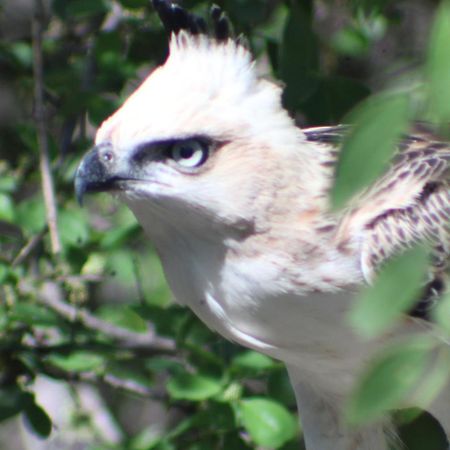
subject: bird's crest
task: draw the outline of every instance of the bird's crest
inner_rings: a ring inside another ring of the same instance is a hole
[[[221,9],[215,5],[211,8],[209,28],[206,21],[167,0],[152,0],[154,7],[170,36],[169,55],[165,63],[152,72],[149,76],[116,113],[104,122],[97,135],[97,144],[109,140],[117,149],[133,146],[144,141],[205,134],[214,138],[229,139],[231,134],[237,131],[263,139],[263,135],[281,128],[292,127],[291,122],[281,105],[281,87],[260,77],[257,73],[251,53],[240,39],[234,39],[230,23]],[[265,141],[271,141],[272,136],[264,136]]]
[[[203,18],[190,13],[182,8],[178,5],[166,0],[153,0],[152,3],[160,18],[166,30],[170,34],[177,34],[183,30],[192,36],[201,35],[207,35],[218,42],[225,41],[232,38],[232,27],[227,17],[218,5],[213,5],[210,10],[211,22],[211,26],[209,29],[207,23]]]

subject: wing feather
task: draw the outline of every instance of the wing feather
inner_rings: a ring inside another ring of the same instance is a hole
[[[378,181],[359,197],[343,218],[339,226],[338,239],[356,241],[359,246],[362,271],[367,281],[371,281],[377,269],[386,258],[421,241],[430,241],[436,250],[435,266],[441,268],[446,265],[449,253],[450,221],[450,186],[449,182],[450,166],[450,145],[419,134],[406,137],[399,145],[399,150],[390,168]]]

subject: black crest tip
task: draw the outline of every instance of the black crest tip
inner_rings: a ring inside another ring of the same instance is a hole
[[[224,41],[232,37],[231,25],[227,17],[219,6],[213,5],[210,11],[212,29],[208,33],[208,27],[206,22],[203,18],[190,13],[177,4],[173,3],[169,0],[152,0],[153,6],[159,16],[164,27],[168,33],[179,33],[182,29],[194,35],[201,34],[210,35],[219,41]]]

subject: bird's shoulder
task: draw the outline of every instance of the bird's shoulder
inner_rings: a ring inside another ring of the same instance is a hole
[[[336,225],[337,245],[344,246],[350,242],[357,248],[361,269],[366,279],[370,281],[377,271],[388,258],[417,243],[426,241],[432,245],[435,253],[431,270],[433,276],[423,302],[418,305],[419,316],[428,310],[430,298],[443,289],[443,279],[448,271],[450,244],[450,144],[439,138],[424,124],[414,124],[410,133],[400,138],[391,160],[382,176],[355,197],[343,212]],[[345,138],[352,129],[348,126],[332,126],[304,130],[307,141],[326,149],[328,156],[327,164],[334,173],[336,169],[340,152]]]

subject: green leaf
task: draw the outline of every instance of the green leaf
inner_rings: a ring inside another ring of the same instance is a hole
[[[1,422],[14,416],[23,410],[29,403],[33,402],[33,398],[31,394],[27,392],[21,390],[16,386],[9,386],[7,387],[0,388],[0,422]]]
[[[14,305],[14,307],[11,312],[11,318],[16,321],[32,326],[51,326],[61,325],[61,322],[58,317],[55,313],[46,308],[32,303],[19,302]]]
[[[439,122],[443,123],[450,120],[450,44],[450,1],[442,1],[437,13],[435,21],[432,29],[429,45],[427,68],[428,79],[430,108],[432,117]]]
[[[96,275],[101,276],[104,272],[106,264],[106,256],[103,254],[94,252],[89,254],[88,258],[82,267],[80,273],[84,275]]]
[[[96,353],[85,351],[78,351],[65,355],[53,355],[49,356],[48,361],[55,366],[60,368],[65,371],[74,372],[96,371],[103,368],[104,364],[104,357]]]
[[[341,208],[352,196],[377,178],[385,169],[392,156],[395,146],[408,124],[408,112],[409,104],[408,97],[402,94],[371,97],[351,113],[348,118],[349,122],[354,123],[352,130],[344,141],[337,169],[335,185],[331,193],[332,206],[336,209]]]
[[[41,437],[46,438],[50,435],[52,428],[52,424],[51,420],[45,411],[40,406],[33,402],[29,405],[28,405],[24,411],[24,419],[29,428],[34,431],[37,435]]]
[[[30,233],[35,233],[39,232],[43,229],[46,224],[45,213],[45,208],[42,197],[39,195],[37,196],[20,202],[16,209],[16,220],[17,224],[22,226],[24,229]]]
[[[293,415],[283,406],[275,401],[263,398],[254,397],[240,401],[239,406],[238,405],[239,415],[243,425],[248,432],[252,439],[257,445],[273,448],[278,448],[296,436],[297,430],[297,422]]]
[[[266,370],[272,369],[279,366],[273,359],[256,351],[248,350],[239,354],[233,359],[232,364],[232,368],[239,371],[249,371],[258,372]]]
[[[219,379],[198,374],[189,373],[184,371],[176,374],[170,378],[167,384],[167,389],[170,395],[173,399],[180,400],[203,401],[216,395],[223,389],[223,382]]]
[[[383,268],[372,286],[364,288],[358,297],[355,305],[351,311],[349,317],[351,323],[355,329],[365,337],[371,338],[385,331],[417,300],[429,262],[427,249],[420,247],[415,247],[389,260]]]
[[[135,311],[128,306],[115,305],[115,306],[108,305],[104,305],[96,311],[96,315],[97,315],[106,321],[118,326],[137,332],[145,333],[148,329],[147,324]]]
[[[7,193],[9,193],[14,192],[17,186],[17,182],[16,178],[12,176],[8,176],[4,174],[2,174],[0,180],[0,192]]]
[[[423,375],[430,358],[430,353],[435,343],[424,336],[391,347],[373,360],[370,368],[363,376],[357,388],[352,395],[347,406],[347,419],[354,424],[359,424],[377,419],[387,411],[399,406],[400,401],[416,387],[418,382]]]
[[[80,208],[72,209],[61,209],[58,218],[58,227],[61,240],[64,245],[80,246],[88,240],[89,236],[89,226],[85,212]]]
[[[6,194],[0,192],[0,220],[8,221],[9,222],[13,222],[15,217],[14,208],[14,206],[10,196]]]
[[[339,30],[332,38],[332,44],[335,49],[340,53],[348,55],[357,56],[365,54],[369,49],[369,39],[360,30],[353,27],[346,27]]]

